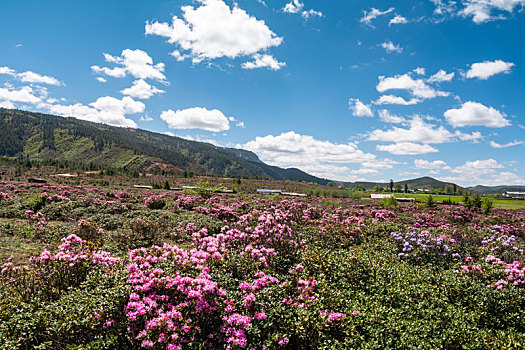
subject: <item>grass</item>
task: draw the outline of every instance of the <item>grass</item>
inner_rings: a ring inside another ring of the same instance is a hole
[[[525,209],[525,201],[521,200],[494,199],[494,208],[509,209]],[[432,194],[433,199],[437,202],[440,203],[446,200],[450,199],[454,202],[458,203],[462,203],[463,199],[463,196],[453,195],[444,195]],[[424,202],[425,200],[430,194],[423,194],[401,193],[394,193],[395,197],[414,198],[418,201]]]

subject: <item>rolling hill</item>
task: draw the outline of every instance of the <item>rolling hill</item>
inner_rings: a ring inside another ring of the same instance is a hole
[[[453,183],[443,182],[435,179],[427,176],[414,179],[399,181],[394,181],[394,183],[401,185],[403,189],[406,183],[411,189],[421,188],[425,187],[430,188],[440,189],[444,190],[446,185],[456,186],[457,188],[461,188]],[[382,188],[389,186],[389,183],[367,182],[351,182],[347,183],[344,183],[345,188],[346,186],[351,188],[359,185],[368,190],[378,186]]]
[[[474,193],[493,194],[497,193],[512,192],[525,192],[525,186],[487,186],[477,185],[479,186],[470,187],[466,188],[470,191]]]
[[[0,155],[38,161],[66,161],[71,164],[94,164],[119,168],[127,168],[146,169],[161,163],[163,169],[170,166],[176,169],[198,174],[230,177],[243,176],[267,178],[278,180],[291,180],[313,182],[324,185],[330,181],[307,174],[296,168],[285,169],[265,164],[252,152],[239,149],[217,147],[208,143],[198,142],[137,129],[115,127],[76,119],[18,110],[0,109]]]

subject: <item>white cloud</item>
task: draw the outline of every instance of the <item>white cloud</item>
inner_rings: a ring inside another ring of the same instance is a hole
[[[427,144],[421,144],[409,142],[399,142],[401,143],[396,143],[388,145],[376,145],[377,150],[391,153],[395,155],[412,155],[425,154],[429,153],[438,152],[437,149]]]
[[[165,135],[167,135],[173,137],[176,135],[172,132],[168,131],[163,133]]]
[[[157,88],[149,84],[143,79],[139,79],[134,81],[132,86],[121,91],[122,94],[137,98],[144,99],[148,99],[155,94],[164,93],[165,91]]]
[[[389,77],[379,76],[379,82],[375,89],[381,93],[386,91],[399,89],[400,90],[406,90],[411,93],[414,97],[425,99],[434,98],[440,96],[447,96],[450,94],[448,92],[438,91],[427,85],[425,83],[422,79],[414,79],[408,74],[401,75],[397,75],[393,77]]]
[[[452,141],[455,136],[442,126],[435,128],[434,125],[425,123],[421,117],[415,116],[410,122],[410,127],[407,129],[396,127],[386,131],[377,129],[372,131],[368,136],[368,141],[374,141],[393,142],[400,143],[407,142],[431,144],[432,143],[443,143]]]
[[[448,82],[452,80],[455,75],[455,73],[454,72],[448,73],[444,70],[441,69],[436,73],[426,80],[428,81],[426,82],[433,83]]]
[[[241,56],[251,56],[281,44],[283,39],[270,30],[263,20],[258,20],[236,5],[231,9],[223,0],[198,0],[200,7],[185,6],[181,8],[183,13],[182,18],[173,15],[172,23],[159,22],[147,23],[145,27],[145,35],[158,35],[167,38],[168,42],[177,45],[191,57],[195,63],[205,60],[211,60],[223,57],[234,58]],[[186,57],[179,53],[178,58]]]
[[[506,74],[510,73],[510,69],[516,64],[509,62],[505,62],[501,60],[497,60],[493,61],[486,61],[472,64],[470,69],[467,71],[466,76],[468,78],[477,78],[483,80],[485,80],[492,76],[500,73],[504,73]]]
[[[394,45],[392,42],[392,41],[389,40],[382,43],[381,46],[384,49],[389,53],[396,52],[396,53],[400,53],[404,50],[403,49],[399,44]]]
[[[309,10],[303,10],[304,8],[304,3],[303,3],[299,0],[292,0],[284,6],[283,11],[283,12],[293,14],[301,13],[301,16],[307,20],[311,17],[321,17],[323,16],[322,12],[311,9]]]
[[[42,84],[46,84],[50,85],[59,86],[63,84],[60,81],[53,77],[49,76],[45,76],[29,71],[25,71],[27,72],[19,73],[17,74],[17,78],[23,82]]]
[[[395,10],[394,9],[393,7],[387,10],[383,11],[380,10],[375,8],[372,8],[368,11],[363,11],[363,16],[360,20],[360,22],[365,24],[371,27],[373,27],[374,26],[370,23],[379,16],[383,16]]]
[[[293,14],[298,13],[303,9],[304,5],[304,4],[299,1],[301,0],[293,0],[289,3],[287,3],[283,9],[283,12],[289,13]]]
[[[352,108],[353,114],[354,116],[361,117],[373,117],[373,113],[369,105],[367,105],[360,101],[359,99],[355,98],[351,98],[349,101],[349,106],[351,110]]]
[[[482,134],[479,132],[474,132],[471,134],[467,134],[456,131],[455,134],[455,136],[459,137],[460,140],[465,141],[473,141],[473,143],[477,143],[479,139],[483,138]]]
[[[161,119],[168,123],[169,128],[176,129],[200,129],[215,132],[229,130],[230,127],[228,118],[220,111],[216,109],[210,110],[199,107],[195,107],[187,109],[174,111],[170,109],[161,113]]]
[[[392,169],[394,164],[400,164],[399,162],[391,160],[391,159],[386,158],[384,159],[374,159],[361,163],[362,168],[379,169]]]
[[[320,11],[318,11],[311,9],[307,11],[303,11],[301,14],[302,17],[307,20],[312,17],[323,17],[323,13]]]
[[[392,18],[389,22],[389,26],[391,26],[393,24],[404,24],[408,23],[407,19],[404,17],[398,14],[396,14],[394,18]]]
[[[414,165],[416,169],[420,169],[441,170],[450,170],[450,168],[445,161],[440,160],[430,161],[422,159],[415,159],[414,161]]]
[[[138,119],[143,122],[153,121],[153,118],[152,118],[147,115],[146,116],[142,116]]]
[[[445,112],[444,115],[447,120],[453,127],[474,126],[483,126],[495,128],[504,127],[510,125],[510,122],[506,119],[504,114],[492,107],[487,107],[480,103],[469,101],[462,104],[461,108],[457,109],[450,109]]]
[[[0,67],[0,74],[4,74],[9,75],[23,82],[30,83],[40,84],[44,84],[58,86],[62,85],[64,84],[54,77],[42,75],[31,71],[27,71],[20,73],[18,73],[14,70],[6,66],[2,66],[4,67]]]
[[[352,170],[349,172],[353,174],[366,175],[379,175],[380,173],[379,171],[375,169],[365,168],[360,168],[362,169]]]
[[[207,136],[201,135],[194,135],[196,136],[188,135],[181,135],[178,137],[183,138],[188,140],[195,141],[209,143],[216,146],[220,147],[221,146],[217,140],[212,139]]]
[[[267,68],[274,70],[278,70],[287,64],[283,62],[278,62],[273,56],[266,54],[254,54],[253,57],[256,61],[246,62],[242,64],[242,68],[246,69]]]
[[[114,63],[120,66],[112,68],[102,67],[95,65],[91,67],[93,71],[98,74],[103,74],[117,78],[122,78],[129,74],[130,75],[138,79],[153,79],[165,82],[166,78],[163,72],[165,68],[164,63],[153,64],[153,60],[146,52],[139,49],[134,50],[126,49],[122,51],[121,56],[115,56],[105,53],[104,56],[106,61],[110,63]]]
[[[0,108],[13,109],[15,108],[15,105],[10,101],[1,101],[0,99]]]
[[[416,98],[411,98],[410,100],[406,100],[403,98],[398,96],[390,95],[381,95],[379,99],[373,102],[373,103],[378,105],[387,104],[411,105],[412,105],[416,104],[420,102],[421,102],[421,100]]]
[[[129,114],[143,112],[143,106],[141,111],[139,106],[132,102],[127,100],[120,100],[110,97],[101,97],[94,103],[90,103],[91,107],[78,103],[71,105],[48,105],[47,107],[51,113],[61,115],[67,117],[72,117],[93,122],[102,123],[116,126],[136,128],[137,124],[132,120],[125,117],[125,114]],[[131,99],[128,97],[124,97],[124,99]]]
[[[525,0],[464,0],[465,8],[458,12],[464,17],[472,17],[473,23],[479,24],[498,19],[505,19],[505,17],[501,14],[494,16],[492,12],[505,12],[512,13],[516,7],[523,7],[525,4]]]
[[[255,152],[261,159],[269,164],[288,168],[295,167],[314,175],[331,179],[352,181],[356,178],[350,175],[350,169],[343,164],[354,163],[361,163],[374,160],[375,156],[373,154],[365,153],[358,149],[357,145],[353,143],[343,144],[337,144],[327,141],[318,140],[308,135],[303,135],[290,131],[277,136],[269,135],[262,137],[258,137],[239,147]]]
[[[108,81],[104,78],[102,77],[96,77],[96,79],[100,82],[105,83]]]
[[[16,75],[16,71],[6,66],[2,66],[1,68],[0,66],[0,74],[2,74],[14,76]]]
[[[436,7],[434,11],[434,15],[440,16],[444,16],[455,12],[457,2],[455,1],[450,1],[446,2],[443,0],[429,0],[434,3]]]
[[[490,146],[493,148],[499,148],[497,149],[511,147],[513,146],[525,144],[525,141],[518,141],[510,142],[506,144],[499,144],[493,141],[490,141]]]
[[[383,122],[400,124],[398,123],[406,123],[406,119],[402,117],[392,114],[387,110],[383,109],[378,112],[379,117]]]
[[[246,128],[246,127],[243,121],[238,121],[235,125],[238,127],[242,128]]]
[[[418,67],[413,70],[413,72],[414,72],[419,75],[425,75],[426,73],[426,69],[423,67]]]
[[[133,100],[130,96],[126,96],[119,100],[119,99],[109,96],[107,96],[98,98],[95,102],[89,104],[98,110],[110,113],[117,115],[125,115],[130,114],[141,113],[145,110],[145,106],[143,102]]]
[[[470,174],[474,176],[476,175],[492,173],[499,169],[505,168],[494,159],[488,159],[486,160],[466,161],[466,163],[451,170],[452,172],[457,173],[466,174],[466,175]]]
[[[16,102],[25,103],[35,104],[41,102],[41,98],[36,96],[34,90],[29,86],[24,86],[18,89],[15,89],[11,87],[5,88],[0,88],[0,101],[7,106],[12,106],[8,108],[13,108],[12,102]]]

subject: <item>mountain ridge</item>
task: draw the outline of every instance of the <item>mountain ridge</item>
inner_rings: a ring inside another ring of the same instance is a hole
[[[246,150],[220,147],[210,144],[152,132],[144,130],[118,127],[71,118],[18,110],[0,109],[0,155],[25,158],[38,161],[48,160],[67,161],[73,163],[89,163],[120,168],[139,168],[143,169],[156,162],[166,162],[185,171],[203,175],[212,175],[230,177],[246,176],[285,180],[314,182],[323,185],[330,181],[314,176],[295,168],[281,168],[265,164],[255,153]]]

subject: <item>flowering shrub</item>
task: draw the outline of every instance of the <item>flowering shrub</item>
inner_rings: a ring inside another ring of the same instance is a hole
[[[7,193],[0,208],[0,217],[33,228],[8,232],[47,245],[29,260],[17,256],[2,263],[0,271],[0,341],[6,348],[177,349],[191,348],[302,349],[331,348],[456,348],[458,343],[473,348],[517,348],[525,343],[525,268],[523,254],[523,238],[525,234],[525,212],[495,209],[486,214],[460,206],[435,206],[431,211],[411,203],[399,203],[386,209],[366,200],[341,199],[321,203],[315,197],[288,200],[243,196],[200,195],[154,190],[121,190],[80,186],[29,185],[26,189],[18,183],[0,182],[0,193]],[[23,208],[36,192],[46,202],[42,211]]]

